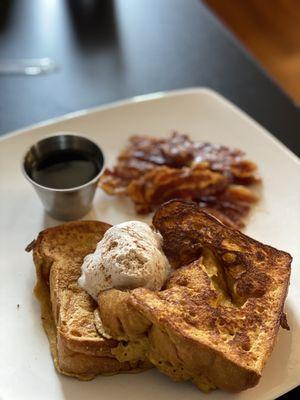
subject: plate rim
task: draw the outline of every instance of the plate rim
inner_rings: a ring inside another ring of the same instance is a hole
[[[218,92],[208,87],[200,87],[190,87],[166,91],[161,91],[135,96],[111,102],[96,106],[75,111],[51,118],[5,133],[0,136],[0,143],[4,141],[32,130],[49,126],[53,124],[80,117],[86,116],[90,114],[108,110],[132,104],[145,103],[161,99],[192,94],[203,94],[213,98],[222,103],[233,112],[243,118],[247,122],[260,131],[260,133],[272,141],[274,145],[285,153],[290,158],[292,158],[300,167],[300,158],[276,137],[252,117],[245,111]]]

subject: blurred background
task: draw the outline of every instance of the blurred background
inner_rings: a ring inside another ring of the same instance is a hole
[[[206,86],[218,91],[252,116],[296,152],[299,144],[294,132],[300,122],[298,105],[300,98],[300,0],[0,0],[0,134],[67,113],[130,97],[148,93],[197,86]]]
[[[236,36],[266,70],[289,95],[298,105],[300,102],[300,0],[205,0],[206,3]]]

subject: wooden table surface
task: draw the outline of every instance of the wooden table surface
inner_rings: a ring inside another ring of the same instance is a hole
[[[211,8],[242,42],[245,46],[260,62],[299,107],[300,103],[300,86],[299,82],[300,70],[300,4],[299,0],[272,0],[272,5],[270,8],[270,1],[254,0],[248,0],[244,1],[236,0],[204,0]]]
[[[59,70],[55,73],[36,76],[0,76],[0,134],[70,112],[138,95],[159,91],[198,86],[207,86],[219,92],[241,108],[265,127],[294,152],[300,156],[300,111],[290,100],[244,51],[233,37],[199,0],[69,0],[61,1],[21,0],[0,0],[0,60],[19,58],[52,57],[59,65]],[[284,399],[300,396],[295,390],[284,397]]]

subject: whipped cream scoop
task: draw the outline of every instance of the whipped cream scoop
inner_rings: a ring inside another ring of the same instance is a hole
[[[160,234],[156,232],[147,224],[139,221],[129,221],[114,226],[108,229],[101,240],[97,245],[95,252],[86,256],[83,263],[81,276],[78,281],[79,285],[89,293],[96,301],[100,291],[106,290],[111,288],[122,289],[133,289],[139,287],[144,287],[153,290],[160,290],[169,276],[170,270],[170,266],[168,261],[162,250],[162,238]]]

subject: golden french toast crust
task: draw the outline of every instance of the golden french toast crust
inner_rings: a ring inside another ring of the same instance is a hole
[[[55,366],[59,372],[85,380],[93,379],[97,374],[108,375],[124,372],[138,372],[149,368],[153,365],[175,380],[191,380],[204,392],[217,388],[232,392],[238,392],[254,386],[258,383],[264,366],[273,348],[283,313],[283,309],[289,283],[291,258],[289,254],[258,242],[235,230],[224,226],[213,217],[200,210],[194,203],[174,199],[159,208],[153,217],[153,225],[163,235],[164,249],[175,270],[160,293],[141,288],[126,292],[114,289],[101,293],[98,300],[101,319],[106,330],[114,339],[100,339],[94,323],[94,310],[97,304],[76,284],[83,257],[91,252],[109,225],[93,221],[73,222],[43,231],[32,245],[37,274],[36,294],[41,304],[43,324],[48,336]],[[121,339],[128,341],[128,350],[133,343],[143,343],[142,354],[122,359],[125,353],[117,352]],[[70,314],[75,322],[69,326]],[[69,255],[62,262],[61,254]]]
[[[226,390],[239,391],[255,385],[258,381],[265,363],[273,348],[281,317],[289,283],[291,258],[289,254],[258,242],[237,231],[223,225],[213,217],[200,210],[195,203],[178,200],[172,200],[159,208],[153,218],[153,226],[163,235],[165,251],[177,269],[162,292],[155,293],[142,289],[134,289],[130,302],[156,326],[173,337],[180,339],[180,346],[176,346],[177,353],[189,344],[191,350],[201,358],[205,348],[223,363],[223,378],[226,368],[235,368],[237,373],[244,377],[237,382],[233,379],[231,370],[226,379],[213,378],[216,386]],[[212,270],[204,251],[212,252],[217,272]],[[185,369],[193,369],[196,360],[187,361],[188,356],[187,352]],[[209,373],[212,377],[217,369],[215,367]],[[202,336],[197,336],[201,332]]]
[[[153,218],[153,225],[162,234],[166,253],[176,269],[161,292],[154,292],[144,288],[135,289],[123,299],[123,303],[127,301],[132,308],[122,304],[122,314],[119,313],[118,299],[125,295],[114,289],[99,295],[100,312],[103,323],[113,337],[117,337],[121,333],[126,340],[138,340],[144,335],[150,341],[146,355],[156,367],[175,380],[191,380],[200,388],[205,391],[215,388],[236,392],[252,387],[258,383],[264,366],[273,348],[279,327],[289,283],[291,258],[289,254],[258,242],[239,232],[225,226],[190,202],[173,200],[157,210]],[[144,320],[140,331],[130,325],[130,321],[138,320],[142,316]],[[134,308],[138,315],[134,315]]]
[[[91,380],[97,375],[112,375],[118,373],[136,373],[152,367],[148,360],[141,361],[134,363],[118,361],[111,352],[111,348],[118,344],[117,340],[100,338],[95,329],[95,336],[83,337],[71,336],[62,320],[62,299],[69,296],[72,291],[76,301],[76,296],[81,293],[80,301],[84,307],[96,307],[91,298],[86,294],[81,292],[74,282],[75,275],[69,275],[60,268],[59,272],[64,272],[59,278],[63,286],[58,287],[52,275],[52,268],[57,268],[61,257],[69,253],[69,258],[64,258],[67,265],[70,257],[75,265],[76,273],[80,274],[81,259],[92,250],[110,225],[98,221],[68,222],[55,228],[49,228],[41,232],[36,239],[27,250],[33,250],[33,258],[36,268],[37,281],[34,292],[41,306],[41,316],[44,328],[47,335],[54,364],[58,372],[84,380]],[[86,313],[85,317],[93,322],[93,317],[88,310],[82,310]],[[85,242],[92,238],[93,245],[86,249]],[[54,286],[50,287],[52,282]]]
[[[205,365],[197,365],[193,371],[190,364],[188,369],[189,373],[184,380],[191,379],[196,376],[207,376],[211,378],[213,374],[213,384],[214,388],[219,388],[231,392],[238,392],[255,386],[262,375],[250,369],[237,364],[228,359],[225,354],[220,351],[211,348],[210,346],[195,340],[195,338],[185,335],[181,330],[179,333],[177,327],[173,325],[172,320],[168,319],[163,319],[159,317],[156,321],[154,316],[151,322],[153,322],[153,326],[161,326],[168,338],[169,342],[176,343],[174,351],[178,358],[178,353],[182,356],[178,359],[185,359],[184,355],[188,356],[196,357],[201,360],[201,358],[207,359],[208,356],[211,360],[210,363]],[[134,305],[137,310],[142,310],[144,315],[150,317],[147,312],[143,303],[139,305],[139,298],[133,294],[129,302]],[[159,369],[166,373],[161,367],[162,362],[160,358],[156,359],[152,357],[151,362]],[[222,364],[222,368],[218,367],[218,372],[222,373],[222,380],[216,375],[214,370],[218,364]],[[167,373],[172,379],[179,380],[176,376],[177,370],[174,377],[174,369]],[[230,365],[230,371],[227,377],[226,372],[229,367]],[[153,317],[152,310],[149,310],[152,318]],[[183,370],[187,371],[186,364]],[[234,378],[238,377],[237,382]],[[159,356],[162,356],[160,352]],[[178,334],[175,333],[177,330]],[[184,349],[186,349],[186,354]],[[211,367],[212,373],[210,371]]]

